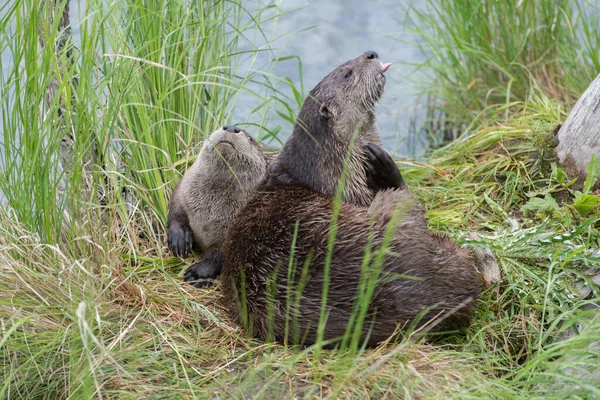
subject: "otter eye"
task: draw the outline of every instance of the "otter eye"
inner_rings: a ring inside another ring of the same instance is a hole
[[[254,141],[254,139],[250,136],[248,136],[248,139],[250,143],[253,143]]]
[[[353,71],[352,69],[348,69],[345,73],[344,75],[344,79],[345,77],[346,79],[350,77],[351,76]]]

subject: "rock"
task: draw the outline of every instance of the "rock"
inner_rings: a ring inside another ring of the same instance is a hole
[[[556,148],[556,152],[559,162],[569,177],[577,177],[580,182],[585,181],[586,170],[594,153],[600,160],[600,73],[582,95],[579,99],[562,125],[558,132],[558,145]]]

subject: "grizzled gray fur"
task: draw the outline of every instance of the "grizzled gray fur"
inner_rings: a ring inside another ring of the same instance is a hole
[[[193,248],[200,253],[218,249],[224,239],[226,231],[235,214],[245,203],[249,195],[266,177],[267,162],[257,142],[245,131],[233,126],[226,126],[216,130],[204,144],[196,160],[177,185],[171,197],[168,218],[168,247],[178,256],[186,256]]]

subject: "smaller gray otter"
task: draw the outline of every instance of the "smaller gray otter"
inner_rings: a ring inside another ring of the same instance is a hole
[[[198,279],[214,278],[220,273],[222,258],[220,248],[228,228],[237,211],[244,205],[249,195],[265,178],[267,169],[267,161],[259,145],[246,131],[234,126],[224,126],[215,131],[204,144],[196,160],[176,186],[171,197],[168,216],[168,247],[177,256],[183,257],[193,249],[202,255],[201,261],[189,267],[184,274],[184,280],[190,282],[194,281],[196,286],[202,286],[205,282]]]

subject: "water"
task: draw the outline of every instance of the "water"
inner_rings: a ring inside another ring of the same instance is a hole
[[[425,59],[414,43],[414,38],[408,34],[404,17],[408,4],[420,10],[422,3],[418,1],[384,0],[366,2],[362,0],[285,0],[280,3],[283,10],[296,10],[280,17],[271,29],[264,27],[268,40],[283,37],[272,45],[273,52],[260,53],[254,63],[254,69],[267,63],[269,58],[296,55],[302,59],[304,95],[335,67],[349,59],[354,58],[367,50],[375,50],[383,62],[393,62],[392,67],[386,72],[387,80],[385,93],[376,113],[384,147],[398,155],[421,155],[425,148],[418,138],[418,128],[424,120],[424,107],[419,102],[416,83],[425,77],[408,64],[420,63]],[[276,64],[272,72],[279,77],[289,77],[297,86],[300,82],[298,60],[290,59]],[[249,113],[256,104],[256,100],[243,95],[239,100],[233,115],[236,121],[260,122],[257,117],[253,118]],[[284,137],[292,128],[281,118],[273,116],[266,122],[270,130],[280,123]],[[255,46],[264,45],[264,40],[257,34]]]
[[[245,32],[253,43],[245,45],[247,49],[256,48],[270,43],[271,51],[257,54],[253,60],[247,60],[241,67],[256,68],[269,65],[271,58],[295,55],[302,59],[304,95],[335,67],[349,59],[356,57],[366,50],[376,50],[382,61],[394,63],[387,73],[386,93],[376,111],[384,147],[398,155],[417,155],[423,152],[424,147],[415,138],[415,130],[423,120],[423,109],[419,107],[414,84],[422,76],[407,64],[422,62],[423,57],[415,46],[409,43],[413,38],[405,33],[406,29],[402,21],[408,4],[413,3],[418,8],[419,1],[385,0],[365,2],[361,0],[287,0],[279,2],[279,8],[285,11],[295,10],[263,25],[263,32]],[[251,112],[256,105],[257,99],[248,94],[241,94],[233,111],[231,123],[261,123],[260,114]],[[301,80],[297,59],[277,62],[272,73],[280,77],[289,77],[299,89]],[[76,46],[80,44],[80,25],[85,1],[72,0],[70,4],[70,15],[73,39]],[[264,122],[270,130],[281,125],[281,139],[287,138],[292,128],[290,124],[272,112],[270,118]],[[1,53],[2,61],[2,74],[6,77],[14,64],[9,50]],[[250,9],[258,6],[256,1],[247,1],[243,4]],[[299,109],[290,103],[296,114]],[[287,88],[281,87],[283,91],[292,92]],[[393,36],[403,39],[397,41]]]
[[[377,110],[378,123],[385,148],[398,156],[419,156],[427,149],[418,131],[424,120],[424,107],[417,94],[417,83],[428,84],[423,75],[410,65],[422,62],[424,57],[417,48],[414,37],[408,33],[408,27],[404,17],[407,7],[411,6],[420,11],[424,9],[423,1],[417,0],[280,0],[277,4],[281,10],[290,12],[262,25],[263,32],[245,32],[251,43],[245,43],[246,49],[264,48],[269,42],[270,51],[256,54],[252,60],[247,60],[241,67],[252,68],[261,68],[269,65],[272,58],[296,55],[302,60],[304,89],[303,96],[330,71],[343,62],[357,56],[366,50],[376,50],[383,61],[395,64],[386,72],[387,79],[386,92]],[[230,123],[264,123],[270,130],[280,125],[282,139],[292,130],[290,124],[272,112],[267,121],[261,121],[259,113],[251,113],[257,104],[257,99],[247,94],[241,94],[237,102]],[[276,63],[272,73],[280,77],[289,77],[298,88],[301,81],[297,60],[291,59]],[[70,7],[73,39],[76,45],[80,42],[79,28],[85,0],[71,0]],[[1,53],[3,76],[12,68],[11,54],[8,50]],[[246,0],[243,5],[251,10],[260,6],[262,1]],[[591,9],[600,9],[600,0],[594,0],[585,4]],[[281,89],[289,94],[290,90],[281,85]],[[291,103],[294,113],[299,110]],[[0,17],[3,10],[0,6]]]

